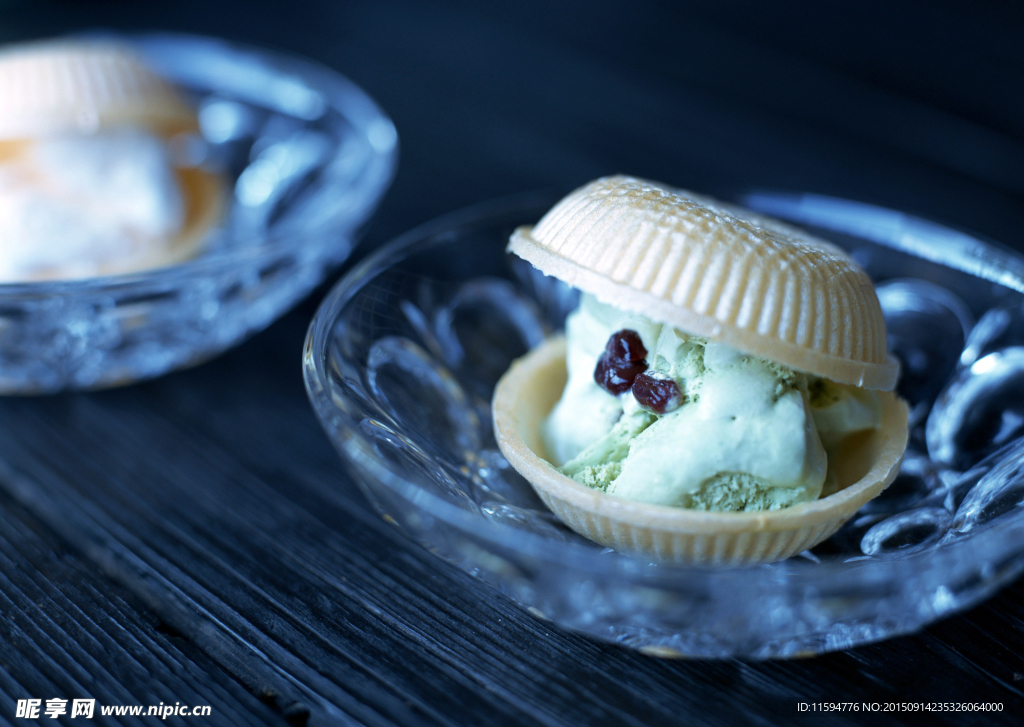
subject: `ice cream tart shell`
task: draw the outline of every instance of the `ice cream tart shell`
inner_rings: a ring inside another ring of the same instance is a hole
[[[585,486],[560,473],[547,460],[541,436],[542,424],[561,396],[566,380],[564,337],[553,337],[514,363],[499,382],[493,399],[494,429],[499,448],[512,466],[528,480],[543,502],[570,528],[593,541],[619,551],[650,560],[716,567],[751,565],[781,560],[808,549],[834,534],[860,507],[878,494],[896,478],[908,438],[906,404],[890,393],[879,394],[883,403],[880,429],[854,436],[830,459],[829,470],[839,478],[839,491],[814,501],[778,510],[751,512],[711,512],[642,503],[619,498]]]
[[[512,234],[508,249],[546,273],[595,296],[601,301],[694,335],[722,342],[747,353],[844,384],[891,391],[898,377],[898,363],[888,354],[884,318],[871,280],[843,250],[782,223],[685,191],[644,180],[619,176],[599,179],[567,195],[533,227],[521,227]]]
[[[69,132],[91,133],[99,129],[125,125],[142,127],[166,136],[198,129],[195,112],[187,105],[173,86],[147,68],[140,58],[128,48],[116,42],[86,39],[45,41],[11,46],[0,51],[0,141],[22,140]]]

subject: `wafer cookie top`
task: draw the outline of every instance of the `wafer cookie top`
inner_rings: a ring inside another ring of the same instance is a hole
[[[598,179],[564,197],[534,227],[521,227],[513,233],[508,249],[549,274],[620,308],[636,312],[689,333],[726,343],[744,352],[835,381],[875,389],[891,390],[897,381],[898,365],[887,352],[885,324],[872,281],[846,253],[833,245],[780,222],[682,190],[635,178],[618,176]]]

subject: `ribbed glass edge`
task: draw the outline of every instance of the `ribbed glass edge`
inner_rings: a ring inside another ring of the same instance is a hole
[[[743,195],[741,203],[757,211],[787,220],[845,233],[1000,284],[1024,294],[1024,258],[1011,250],[998,247],[990,242],[983,242],[976,237],[902,212],[860,202],[814,194],[759,191]]]

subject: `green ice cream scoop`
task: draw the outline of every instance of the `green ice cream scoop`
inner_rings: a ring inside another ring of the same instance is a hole
[[[544,428],[547,451],[569,456],[559,470],[581,483],[619,497],[655,504],[710,510],[750,510],[775,509],[818,498],[826,478],[827,461],[808,401],[806,377],[773,363],[742,354],[728,346],[688,336],[674,329],[615,309],[585,294],[567,326],[569,383]],[[645,408],[632,390],[615,395],[595,380],[594,370],[600,357],[593,342],[632,324],[649,352],[648,371],[675,383],[683,394],[680,406],[660,415]],[[588,422],[584,434],[577,422]],[[836,420],[834,430],[844,423]]]

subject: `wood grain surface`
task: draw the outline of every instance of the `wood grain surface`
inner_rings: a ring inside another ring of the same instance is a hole
[[[1002,713],[931,714],[927,722],[942,724],[1019,724],[1024,714],[1024,587],[1020,581],[979,607],[910,636],[810,659],[778,662],[657,660],[568,632],[534,618],[489,588],[411,543],[378,516],[351,482],[315,419],[301,384],[300,353],[307,326],[326,286],[277,323],[213,362],[148,383],[111,391],[0,399],[0,723],[14,723],[16,699],[93,697],[103,704],[210,704],[213,714],[177,724],[450,725],[861,724],[864,714],[800,713],[797,702],[997,701]],[[759,187],[837,195],[902,209],[1024,248],[1024,17],[1012,4],[831,3],[827,13],[814,4],[601,2],[488,4],[399,1],[34,2],[0,1],[0,42],[92,29],[184,31],[219,36],[311,57],[346,74],[375,97],[395,120],[403,149],[395,183],[369,229],[356,257],[419,223],[475,202],[539,187],[564,191],[601,174],[626,172],[724,196]],[[898,713],[883,723],[917,724],[922,716]]]

